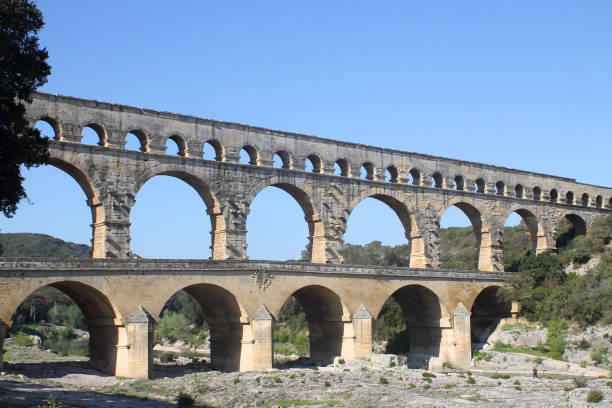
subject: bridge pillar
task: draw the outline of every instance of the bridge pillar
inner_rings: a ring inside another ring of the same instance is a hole
[[[354,335],[354,344],[351,356],[346,356],[349,358],[365,359],[369,358],[372,352],[373,342],[373,332],[374,320],[372,316],[365,306],[362,304],[353,316],[352,323],[352,327]],[[344,346],[343,348],[343,356],[344,354]]]
[[[3,358],[4,350],[3,348],[5,336],[8,328],[7,325],[0,321],[0,372],[3,371]]]
[[[118,337],[119,343],[118,350],[116,375],[131,378],[153,378],[153,342],[155,319],[140,305],[136,311],[125,319],[125,328],[119,331]]]
[[[451,316],[452,334],[452,347],[447,342],[445,357],[449,360],[453,367],[460,368],[467,368],[471,361],[471,329],[470,320],[471,312],[460,302]],[[444,334],[451,335],[450,331],[443,334],[443,340],[451,340],[448,338],[444,339]]]
[[[253,317],[250,326],[253,339],[249,342],[243,340],[243,345],[242,349],[244,354],[248,361],[241,362],[240,371],[247,371],[251,370],[258,371],[264,371],[272,368],[274,360],[273,339],[274,319],[266,307],[262,304]]]
[[[104,257],[115,258],[129,258],[131,253],[130,248],[130,227],[129,216],[130,210],[135,203],[134,197],[130,194],[126,192],[116,192],[109,188],[105,188],[100,199],[104,208],[106,216],[104,220],[104,226],[97,226],[95,233],[104,233]],[[97,257],[101,257],[98,249]]]

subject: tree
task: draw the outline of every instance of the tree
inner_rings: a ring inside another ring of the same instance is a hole
[[[38,130],[30,127],[25,117],[25,103],[31,103],[32,99],[31,95],[34,90],[45,83],[51,67],[45,62],[48,57],[47,49],[39,47],[37,33],[44,26],[42,15],[33,3],[27,0],[1,0],[0,5],[0,211],[7,217],[12,217],[16,212],[19,201],[28,197],[22,185],[24,179],[21,173],[21,164],[28,168],[47,163],[48,157],[48,141],[42,138]]]

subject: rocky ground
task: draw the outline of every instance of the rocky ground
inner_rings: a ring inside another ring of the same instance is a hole
[[[578,387],[573,378],[543,377],[536,379],[523,375],[490,375],[450,370],[426,373],[422,370],[409,369],[398,363],[397,356],[375,355],[371,361],[345,361],[336,358],[335,363],[324,367],[302,366],[251,373],[223,373],[209,370],[204,364],[170,365],[156,364],[154,380],[134,380],[105,376],[87,367],[86,361],[54,361],[47,359],[42,363],[10,363],[5,366],[6,371],[0,378],[0,407],[32,407],[45,402],[52,395],[62,400],[65,406],[82,407],[165,407],[176,406],[176,397],[183,391],[195,397],[197,406],[232,407],[289,407],[293,406],[376,407],[416,406],[423,407],[487,407],[493,405],[503,407],[562,407],[610,406],[612,399],[612,383],[609,378],[588,378],[584,386]],[[597,404],[586,404],[588,390],[600,390],[604,400]]]

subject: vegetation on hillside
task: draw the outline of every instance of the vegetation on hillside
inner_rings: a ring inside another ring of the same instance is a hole
[[[0,244],[4,249],[2,256],[9,257],[39,257],[74,258],[87,258],[91,257],[91,247],[83,244],[77,244],[61,240],[48,235],[31,233],[5,233],[0,235]]]

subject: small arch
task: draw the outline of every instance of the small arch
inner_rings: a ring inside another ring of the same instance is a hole
[[[327,363],[334,359],[333,358],[342,354],[342,347],[344,331],[344,317],[349,314],[345,312],[345,308],[339,296],[331,290],[323,286],[317,285],[310,285],[301,288],[292,293],[283,306],[293,299],[297,302],[299,308],[305,315],[308,325],[309,358],[311,362],[316,362]]]
[[[523,198],[524,194],[524,189],[522,185],[521,184],[517,184],[515,187],[515,194],[516,198]]]
[[[431,187],[438,188],[442,188],[443,186],[443,178],[441,174],[437,172],[433,174],[431,178]]]
[[[255,166],[255,165],[259,165],[259,155],[257,151],[252,145],[246,145],[241,148],[240,154],[240,158],[239,163],[243,164],[247,164]]]
[[[149,152],[149,147],[148,140],[145,134],[142,130],[136,129],[128,132],[126,136],[124,148],[128,150],[134,150],[138,149],[142,152]]]
[[[168,138],[168,139],[166,143],[166,154],[175,154],[172,152],[176,151],[176,155],[181,156],[186,156],[186,143],[182,136],[177,135],[173,135]],[[173,141],[176,146],[176,149],[173,149],[173,146],[169,146],[169,141]]]
[[[288,152],[284,151],[279,151],[275,153],[274,158],[274,162],[273,167],[277,168],[290,169],[292,168],[292,162],[291,157]]]
[[[61,129],[59,122],[52,118],[47,116],[43,116],[37,121],[34,126],[35,129],[39,130],[41,137],[56,140],[63,140]]]
[[[459,190],[464,190],[465,184],[464,178],[462,176],[458,175],[454,178],[454,189]]]
[[[581,198],[581,202],[582,206],[586,207],[589,206],[589,198],[590,198],[588,193],[583,193],[582,197]]]
[[[392,165],[387,168],[385,172],[385,181],[392,183],[397,183],[398,181],[398,171],[396,167]]]
[[[480,178],[478,178],[475,182],[474,187],[474,191],[478,193],[484,193],[485,191],[485,183],[484,179]]]
[[[315,173],[321,173],[322,168],[322,164],[321,160],[318,155],[312,154],[308,156],[307,155],[306,161],[305,170],[308,171]]]
[[[612,197],[610,197],[608,201],[608,208],[612,208]]]
[[[550,202],[554,202],[553,203],[558,201],[558,195],[559,195],[557,190],[555,189],[551,189],[549,194],[549,198]]]
[[[373,163],[369,162],[366,162],[361,165],[361,168],[360,175],[362,179],[373,180],[374,178],[374,170],[375,168]]]
[[[482,349],[487,342],[489,337],[499,324],[501,319],[511,317],[511,303],[503,300],[499,296],[499,286],[491,286],[482,290],[476,298],[471,309],[470,323],[472,350],[478,349]]]
[[[501,195],[501,196],[505,195],[505,185],[502,181],[498,181],[495,186],[496,191],[495,192],[496,195]]]
[[[542,191],[539,186],[535,186],[532,191],[533,197],[534,200],[539,201],[541,200]]]
[[[395,325],[392,336],[386,344],[386,353],[407,355],[408,359],[407,365],[411,368],[418,368],[422,366],[423,362],[440,355],[441,331],[440,323],[442,316],[442,309],[437,295],[433,291],[423,286],[414,284],[402,287],[396,291],[388,298],[377,317],[377,321],[393,319],[399,314],[402,320],[401,326]],[[374,337],[376,341],[385,341],[380,330],[375,330]],[[377,328],[383,327],[381,323]]]
[[[566,194],[566,203],[569,205],[573,205],[574,203],[574,194],[572,191],[568,191]]]
[[[603,204],[603,197],[600,195],[599,194],[596,198],[595,203],[595,207],[598,208],[602,208]]]
[[[338,176],[347,177],[349,174],[349,170],[348,172],[349,167],[348,163],[346,159],[339,159],[335,162],[334,167],[334,175]]]
[[[420,170],[416,168],[412,168],[409,172],[409,179],[413,179],[412,180],[411,184],[416,185],[420,185],[420,182],[421,174]]]
[[[81,132],[81,144],[91,145],[106,146],[107,140],[106,133],[102,126],[95,123],[89,123],[85,126],[84,126]]]
[[[587,227],[585,220],[581,217],[575,214],[570,214],[565,215],[559,222],[556,227],[556,244],[558,249],[566,247],[569,242],[578,235],[586,235]]]
[[[206,160],[224,161],[224,152],[223,147],[219,141],[214,139],[206,141],[203,147],[203,158]]]

